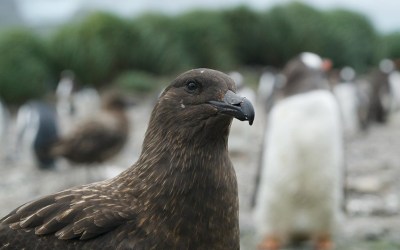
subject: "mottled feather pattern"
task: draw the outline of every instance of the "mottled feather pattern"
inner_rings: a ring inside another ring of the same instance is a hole
[[[1,222],[10,224],[11,228],[16,229],[23,229],[34,228],[37,235],[41,235],[54,234],[57,238],[66,240],[75,238],[84,239],[90,239],[110,230],[118,226],[126,220],[135,216],[129,211],[125,211],[128,204],[124,203],[123,199],[117,200],[114,193],[109,190],[106,184],[98,183],[103,189],[92,189],[93,184],[85,186],[80,189],[75,189],[68,190],[30,202],[18,208],[5,217]],[[111,195],[109,196],[103,191],[109,191]]]

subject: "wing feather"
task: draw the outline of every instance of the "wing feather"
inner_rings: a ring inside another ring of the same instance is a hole
[[[100,190],[101,185],[92,185],[90,190],[84,186],[74,189],[68,190],[38,199],[34,201],[27,203],[16,209],[0,221],[3,224],[8,224],[13,230],[19,230],[34,229],[33,232],[37,235],[54,235],[58,238],[64,240],[75,239],[85,240],[93,238],[112,230],[129,220],[135,218],[135,215],[131,208],[122,202],[121,197],[115,198],[111,195],[104,195],[105,188]],[[98,196],[102,193],[102,197]]]

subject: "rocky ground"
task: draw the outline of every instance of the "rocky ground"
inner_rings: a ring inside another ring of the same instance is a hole
[[[337,240],[337,249],[350,250],[389,250],[400,249],[400,121],[399,117],[393,116],[389,124],[382,126],[374,125],[367,132],[356,135],[346,140],[346,184],[344,188],[346,192],[345,202],[346,206],[342,228]],[[8,154],[12,149],[12,140],[8,141],[2,149],[0,165],[0,218],[15,207],[39,196],[84,183],[111,177],[129,166],[137,159],[152,106],[152,102],[148,101],[131,109],[129,113],[132,124],[132,132],[128,144],[122,153],[111,161],[89,171],[85,168],[77,166],[70,166],[67,162],[60,160],[57,169],[52,171],[41,171],[36,168],[28,150],[23,150],[22,155],[12,157]],[[231,155],[238,175],[240,202],[240,220],[242,231],[242,249],[255,249],[254,234],[250,201],[254,188],[254,183],[264,127],[262,111],[259,107],[256,111],[256,120],[252,127],[234,120],[230,141]]]

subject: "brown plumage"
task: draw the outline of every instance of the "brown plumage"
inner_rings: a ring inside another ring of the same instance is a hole
[[[1,220],[0,229],[0,249],[32,248],[41,249],[239,249],[238,200],[237,179],[227,151],[227,141],[232,117],[252,122],[254,118],[254,111],[250,102],[234,94],[235,89],[234,82],[226,75],[220,72],[208,69],[197,69],[186,72],[177,78],[164,90],[152,112],[139,159],[134,165],[113,179],[77,187],[44,197],[19,207]]]
[[[99,114],[79,125],[57,143],[55,145],[52,150],[53,157],[63,157],[74,163],[83,163],[87,164],[103,162],[116,155],[122,149],[126,142],[129,130],[129,126],[128,119],[125,113],[125,109],[127,106],[126,98],[117,93],[110,93],[105,96],[102,110]]]

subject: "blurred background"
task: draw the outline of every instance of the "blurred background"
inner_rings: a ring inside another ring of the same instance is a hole
[[[236,0],[214,1],[175,1],[27,0],[1,0],[0,5],[0,140],[0,218],[13,208],[37,197],[77,185],[111,177],[130,166],[138,157],[151,110],[161,90],[180,73],[193,68],[206,67],[230,73],[243,93],[256,105],[256,119],[253,127],[240,126],[234,121],[230,139],[230,153],[238,175],[241,209],[242,249],[255,249],[251,201],[254,193],[261,162],[269,109],[273,104],[272,93],[284,67],[288,61],[304,51],[312,52],[330,60],[331,66],[326,75],[332,91],[341,103],[353,102],[357,110],[343,126],[345,164],[343,173],[344,215],[343,226],[338,235],[339,249],[400,249],[400,121],[398,113],[400,106],[400,21],[398,14],[400,3],[391,0],[371,1],[318,0],[300,1],[244,1]],[[123,147],[109,159],[100,161],[99,167],[87,169],[86,163],[73,163],[60,157],[50,164],[42,164],[37,148],[70,133],[80,124],[104,111],[101,106],[103,95],[110,91],[120,91],[134,103],[125,110],[129,126],[129,136]],[[351,83],[356,92],[352,95],[341,95],[335,90],[342,82]],[[42,138],[56,138],[49,142],[44,142],[39,137],[41,125],[51,127],[55,132]],[[254,147],[242,146],[250,142]]]

